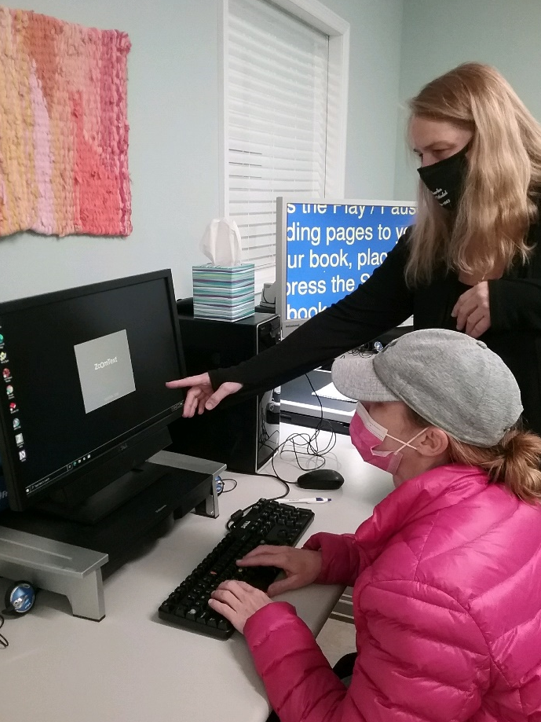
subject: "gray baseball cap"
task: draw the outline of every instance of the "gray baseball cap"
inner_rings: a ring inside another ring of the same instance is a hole
[[[430,423],[444,430],[457,440],[481,447],[493,447],[518,420],[523,409],[519,387],[512,373],[499,356],[490,350],[484,343],[465,334],[443,329],[427,329],[408,333],[387,345],[379,354],[368,356],[357,351],[352,351],[336,359],[332,367],[332,379],[337,389],[347,397],[361,401],[383,402],[400,400]]]

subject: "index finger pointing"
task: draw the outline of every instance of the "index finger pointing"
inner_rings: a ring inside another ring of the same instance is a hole
[[[193,386],[205,383],[207,380],[205,374],[169,381],[167,381],[165,385],[169,388],[181,388]]]

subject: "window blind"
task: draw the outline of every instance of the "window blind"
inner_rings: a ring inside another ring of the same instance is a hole
[[[244,262],[254,262],[256,269],[256,292],[261,289],[263,282],[273,282],[275,274],[276,197],[282,195],[297,197],[321,197],[325,195],[329,61],[329,37],[266,0],[229,0],[227,35],[226,82],[226,211],[238,224],[242,239]]]

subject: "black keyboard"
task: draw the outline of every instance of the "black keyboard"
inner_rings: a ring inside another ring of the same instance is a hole
[[[245,515],[238,519],[228,533],[197,567],[169,596],[159,607],[159,617],[180,627],[222,639],[227,639],[234,631],[233,625],[221,615],[213,611],[207,604],[211,593],[222,581],[232,579],[243,580],[265,592],[282,570],[272,567],[239,568],[235,563],[250,551],[261,544],[294,546],[314,518],[314,512],[269,500],[260,499]]]

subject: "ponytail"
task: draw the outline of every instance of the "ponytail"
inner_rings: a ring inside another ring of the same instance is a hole
[[[479,467],[485,470],[493,483],[501,483],[520,499],[530,502],[541,500],[541,437],[516,427],[507,432],[500,442],[495,446],[488,448],[484,448],[473,446],[449,437],[449,447],[451,459],[454,463],[466,464]]]
[[[503,484],[517,497],[528,502],[541,501],[541,437],[533,433],[524,431],[519,423],[507,432],[498,444],[492,447],[486,448],[471,445],[448,435],[450,460],[454,463],[480,467],[487,472],[491,482]],[[408,407],[409,419],[420,428],[425,428],[432,424]]]

